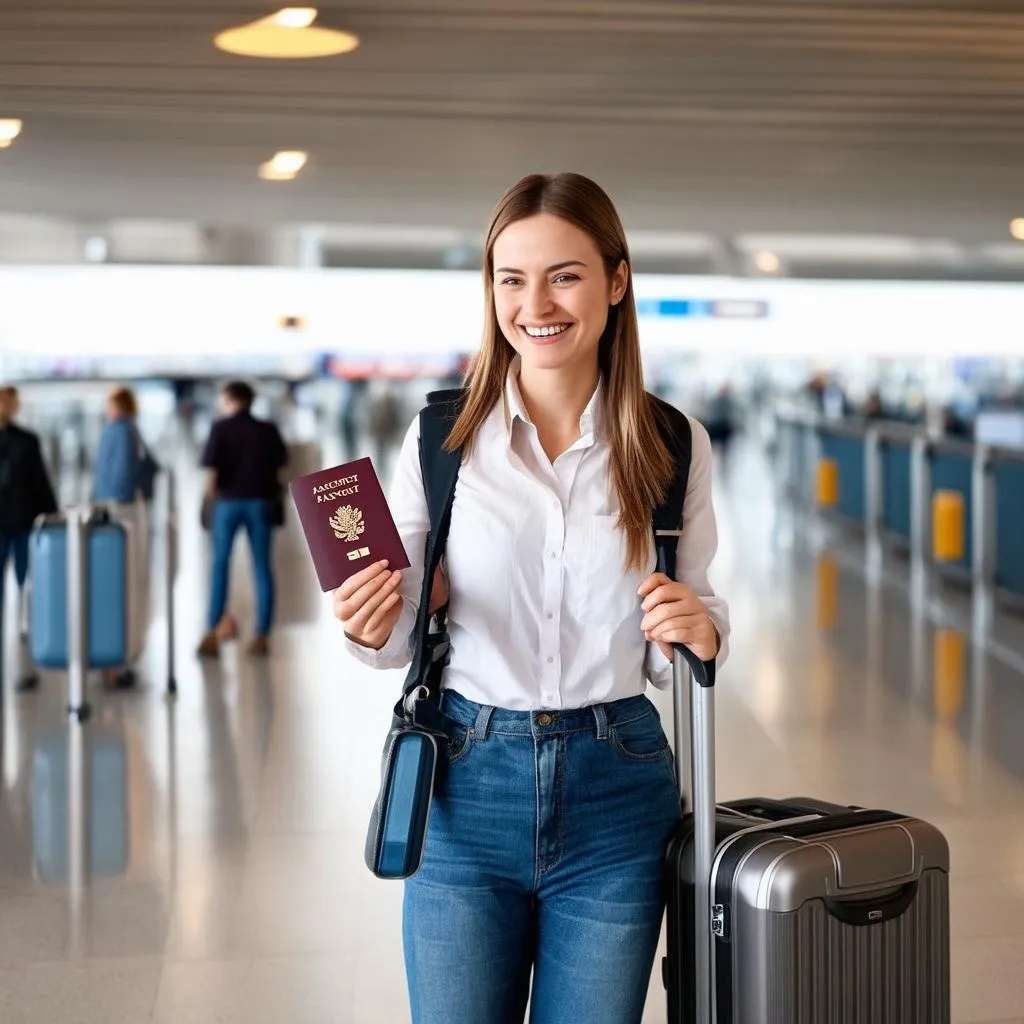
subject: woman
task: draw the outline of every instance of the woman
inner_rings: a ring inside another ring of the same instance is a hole
[[[108,395],[106,413],[107,421],[101,433],[97,453],[92,501],[116,505],[117,516],[131,525],[131,549],[129,553],[129,660],[134,660],[141,648],[143,632],[148,621],[148,518],[145,505],[144,473],[143,469],[146,453],[136,422],[138,410],[135,394],[129,387],[118,387]],[[129,688],[136,684],[135,672],[126,666],[119,669],[108,669],[104,674],[105,686],[110,689]]]
[[[468,398],[448,442],[465,449],[454,500],[444,576],[436,574],[433,607],[450,597],[451,662],[445,671],[442,709],[449,721],[448,768],[435,798],[423,865],[404,890],[404,946],[413,1020],[418,1024],[504,1024],[522,1020],[529,997],[534,1024],[636,1024],[641,1018],[663,913],[662,863],[680,809],[668,743],[645,685],[671,686],[671,642],[686,643],[701,659],[722,658],[729,615],[706,578],[718,542],[711,497],[711,450],[706,431],[693,420],[693,451],[675,581],[654,572],[651,513],[673,469],[644,389],[634,297],[625,234],[609,197],[588,178],[564,174],[524,178],[503,197],[494,214],[485,246],[486,319],[482,347],[470,370]],[[403,573],[369,566],[335,593],[335,614],[344,624],[349,650],[367,665],[390,669],[408,664],[427,524],[414,423],[401,450],[390,503],[407,552],[421,562]]]
[[[141,454],[141,448],[136,424],[137,404],[133,390],[120,386],[109,394],[106,409],[106,422],[100,436],[96,459],[93,500],[99,502],[133,503],[138,495]]]

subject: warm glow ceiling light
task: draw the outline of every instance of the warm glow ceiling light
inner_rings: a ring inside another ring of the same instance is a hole
[[[276,25],[287,28],[306,28],[313,24],[317,16],[317,8],[284,8],[271,17]]]
[[[292,180],[306,164],[308,157],[304,151],[280,151],[269,161],[260,165],[259,174],[264,180],[275,181]]]
[[[21,119],[0,119],[0,148],[5,148],[9,147],[15,138],[20,134],[23,124]]]
[[[273,158],[271,162],[275,168],[284,173],[298,173],[305,165],[307,161],[307,154],[302,151],[280,151]]]
[[[781,264],[778,257],[775,253],[765,250],[757,253],[754,258],[754,263],[756,267],[761,273],[768,274],[776,274],[780,269]]]
[[[214,42],[219,49],[241,56],[274,59],[306,59],[347,53],[357,48],[359,41],[357,37],[349,33],[313,25],[318,13],[317,8],[303,7],[284,8],[269,16],[247,24],[226,30],[215,37]]]
[[[1024,217],[1018,217],[1011,221],[1010,228],[1011,235],[1017,240],[1024,241]]]

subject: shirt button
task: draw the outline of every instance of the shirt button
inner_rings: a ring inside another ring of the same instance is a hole
[[[545,617],[549,620],[551,620],[554,618],[554,614],[552,612],[548,612]]]

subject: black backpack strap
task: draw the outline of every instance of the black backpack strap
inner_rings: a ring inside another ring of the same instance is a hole
[[[686,493],[692,456],[692,428],[688,417],[673,406],[652,395],[651,400],[660,436],[672,455],[675,463],[675,469],[662,503],[655,508],[652,519],[656,557],[656,570],[675,580],[677,547],[681,536]],[[703,686],[713,686],[715,678],[715,661],[703,662],[685,646],[676,643],[675,649],[682,654],[699,684]]]
[[[426,686],[435,700],[440,695],[433,692],[440,672],[430,670],[439,662],[446,663],[448,652],[447,635],[445,631],[445,608],[437,612],[438,629],[432,633],[429,606],[434,574],[444,554],[450,525],[451,511],[462,454],[461,449],[450,453],[443,446],[458,415],[464,395],[464,388],[431,392],[427,397],[427,404],[420,412],[419,458],[430,523],[425,549],[423,578],[414,636],[413,660],[404,687],[405,697],[419,686]]]
[[[662,572],[674,579],[678,541],[681,534],[686,491],[692,454],[692,429],[687,416],[669,404],[651,395],[652,403],[660,436],[672,455],[675,463],[675,469],[663,501],[653,512],[654,539],[657,556],[656,571]]]

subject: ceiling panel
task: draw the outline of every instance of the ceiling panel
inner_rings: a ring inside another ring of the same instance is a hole
[[[499,192],[522,172],[571,168],[591,174],[609,188],[636,230],[897,232],[978,242],[1005,240],[1010,217],[1024,214],[1024,9],[1019,0],[969,2],[665,2],[577,0],[388,0],[321,7],[321,21],[355,31],[363,43],[353,54],[310,62],[258,62],[219,53],[210,41],[215,32],[274,10],[260,0],[175,3],[168,0],[0,0],[0,116],[24,117],[24,136],[0,155],[0,211],[98,219],[119,216],[195,218],[256,224],[308,220],[481,226]],[[256,178],[256,166],[279,148],[306,148],[311,162],[298,181],[271,185]]]

